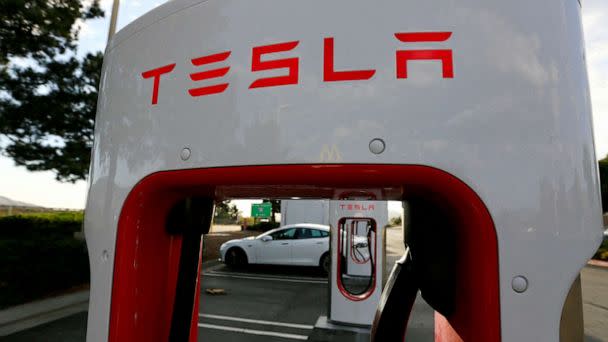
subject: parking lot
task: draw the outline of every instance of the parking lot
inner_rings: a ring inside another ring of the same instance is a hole
[[[211,263],[204,267],[201,284],[201,294],[198,320],[200,341],[284,341],[307,340],[319,316],[328,314],[328,287],[327,278],[316,268],[262,266],[250,267],[240,270],[232,270],[219,263]],[[587,267],[582,271],[586,342],[608,341],[604,323],[608,318],[604,293],[608,287],[606,275],[607,269],[595,267]],[[0,339],[4,342],[59,341],[85,341],[87,312],[83,312],[65,318],[20,332]],[[433,341],[433,310],[419,298],[415,304],[407,332],[406,340],[412,342],[422,342]],[[387,234],[387,266],[391,266],[403,252],[399,229],[388,229]],[[222,289],[226,293],[221,295],[213,295],[206,293],[206,289]]]
[[[239,271],[232,270],[222,264],[218,264],[204,270],[202,278],[199,320],[199,340],[212,341],[288,341],[308,339],[319,316],[327,316],[328,306],[328,279],[317,268],[270,266],[250,266]],[[425,341],[432,339],[432,310],[420,304],[415,308],[417,317],[408,330],[408,336],[421,338]],[[403,254],[403,246],[399,229],[388,229],[387,234],[387,266],[389,267]],[[212,295],[205,293],[205,289],[224,289],[226,295]]]
[[[199,319],[199,340],[214,341],[274,341],[303,340],[307,339],[318,317],[327,313],[327,278],[322,276],[317,269],[274,267],[257,267],[238,272],[227,269],[224,265],[217,265],[206,270],[203,275]],[[225,295],[212,295],[205,293],[205,289],[224,289]]]
[[[220,263],[206,263],[201,280],[201,293],[199,313],[199,340],[210,341],[282,341],[307,340],[319,316],[328,314],[328,280],[318,268],[304,267],[260,266],[252,266],[239,270],[232,270]],[[0,340],[10,342],[33,341],[84,341],[86,334],[86,313],[81,313],[8,336]],[[387,245],[387,264],[391,265],[403,253],[402,244],[397,243]],[[425,328],[432,327],[432,312],[425,315],[419,315],[413,326],[421,327],[420,321],[430,317],[430,323]],[[387,232],[389,241],[399,240],[399,230],[391,229]],[[206,293],[206,289],[222,289],[226,293],[222,295],[211,295]],[[416,328],[411,328],[410,333],[416,333]]]

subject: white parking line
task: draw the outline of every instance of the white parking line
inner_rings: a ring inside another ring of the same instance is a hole
[[[235,332],[254,335],[271,336],[279,337],[288,339],[303,340],[307,340],[309,336],[302,335],[282,333],[250,329],[247,329],[235,327],[219,325],[215,325],[203,323],[198,323],[199,328],[204,328]]]
[[[256,273],[234,272],[219,271],[213,270],[207,271],[202,271],[201,276],[208,274],[220,274],[240,276],[252,276],[256,277],[277,278],[295,279],[299,280],[322,281],[327,281],[327,277],[322,277],[300,276],[280,275],[263,273]]]
[[[258,320],[243,318],[226,316],[209,314],[199,314],[199,317],[206,318],[222,320],[234,321],[264,325],[269,325],[285,327],[301,329],[306,329],[311,330],[315,327],[312,325],[299,324],[291,323],[287,323],[271,321]]]
[[[214,277],[221,277],[243,279],[261,280],[274,281],[286,282],[299,283],[322,284],[327,284],[327,281],[321,280],[310,280],[294,278],[280,277],[266,277],[254,276],[236,275],[228,273],[216,272],[207,272],[202,275],[203,279],[207,276]]]

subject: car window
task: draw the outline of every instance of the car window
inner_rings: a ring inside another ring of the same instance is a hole
[[[298,228],[296,234],[296,239],[308,239],[313,238],[312,234],[312,230],[307,228]]]
[[[316,229],[309,229],[311,232],[312,238],[320,238],[324,237],[323,232],[323,231]]]
[[[304,239],[319,238],[328,237],[329,235],[327,232],[316,229],[308,228],[298,228],[296,234],[296,239]]]
[[[272,235],[273,240],[281,240],[294,239],[296,231],[296,228],[290,228],[292,229],[288,229],[280,230],[270,234],[271,237]]]
[[[308,229],[306,230],[310,231],[311,238],[321,238],[321,232],[319,230],[315,229]]]

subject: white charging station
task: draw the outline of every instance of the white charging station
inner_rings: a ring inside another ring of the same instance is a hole
[[[402,340],[418,290],[435,311],[435,340],[446,342],[551,342],[568,339],[561,334],[566,299],[574,290],[581,269],[602,241],[600,198],[582,28],[582,1],[431,0],[422,2],[391,0],[284,1],[280,0],[236,1],[176,0],[166,2],[114,34],[104,53],[84,226],[91,269],[87,335],[88,342],[157,341],[198,341],[198,304],[213,305],[199,300],[200,236],[208,231],[214,202],[237,198],[353,199],[374,189],[382,189],[366,199],[408,201],[411,211],[408,220],[412,256],[387,285],[372,335],[373,341]],[[365,245],[359,243],[370,222],[354,223],[355,217],[375,219],[375,238],[380,236],[387,213],[360,207],[374,202],[335,202],[332,207],[333,253],[338,251],[340,219],[346,218],[341,228],[348,237],[348,224],[358,238],[344,242],[355,258],[338,271],[338,263],[332,264],[330,320],[368,326],[380,292],[380,269],[375,269],[375,285],[361,296],[339,290],[366,268]],[[381,266],[384,262],[378,239],[368,259]],[[446,241],[453,253],[436,253],[436,241]]]
[[[336,324],[342,324],[354,326],[371,326],[382,291],[385,253],[385,239],[384,228],[388,221],[387,202],[376,201],[339,200],[341,201],[330,201],[330,214],[332,263],[330,279],[330,300],[329,321]]]

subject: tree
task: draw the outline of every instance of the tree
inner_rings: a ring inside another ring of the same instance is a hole
[[[73,182],[85,178],[88,170],[102,57],[101,53],[88,54],[83,58],[76,57],[76,46],[79,28],[77,22],[103,16],[98,1],[64,0],[5,0],[0,3],[0,138],[0,151],[31,171],[52,170],[58,180]]]
[[[230,204],[230,201],[226,200],[215,203],[215,207],[214,218],[214,222],[219,223],[237,223],[240,213],[238,209],[235,204]]]
[[[271,203],[272,207],[271,208],[271,222],[276,222],[276,213],[280,213],[281,209],[281,207],[280,200],[269,200],[267,199],[262,201],[265,203]]]
[[[402,224],[402,217],[400,216],[394,216],[396,217],[392,217],[389,221],[389,226],[401,226]]]
[[[0,4],[0,65],[6,65],[10,58],[17,57],[33,58],[38,60],[51,58],[76,48],[75,43],[78,38],[79,29],[75,24],[78,19],[84,20],[103,17],[103,12],[99,6],[99,0],[89,1],[90,5],[85,5],[85,1],[77,0],[2,0]]]
[[[599,161],[599,170],[601,189],[601,194],[602,206],[603,212],[608,212],[608,154],[605,158]]]
[[[90,150],[92,146],[99,71],[102,63],[102,54],[88,54],[81,62],[75,56],[65,61],[52,61],[44,62],[44,69],[38,70],[33,67],[20,68],[16,67],[9,71],[0,74],[0,89],[10,97],[0,99],[0,133],[10,141],[3,149],[4,153],[13,158],[17,165],[22,165],[31,171],[46,170],[54,171],[58,180],[69,181],[84,179],[88,171]]]

